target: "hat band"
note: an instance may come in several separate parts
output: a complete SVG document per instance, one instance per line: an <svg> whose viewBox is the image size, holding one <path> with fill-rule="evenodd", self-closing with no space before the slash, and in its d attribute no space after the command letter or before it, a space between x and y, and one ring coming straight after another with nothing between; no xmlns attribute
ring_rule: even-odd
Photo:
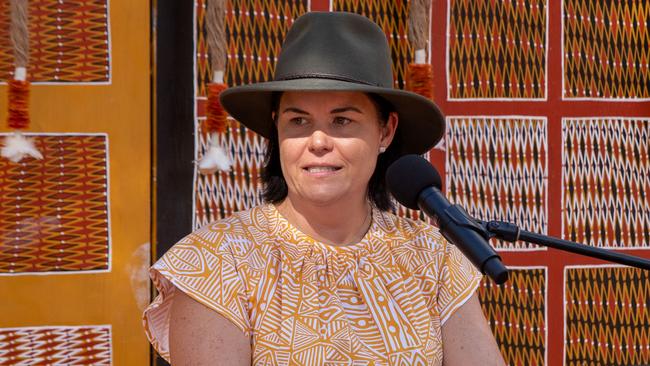
<svg viewBox="0 0 650 366"><path fill-rule="evenodd" d="M319 73L304 73L302 74L292 74L281 77L276 79L276 81L283 81L300 79L311 78L328 79L341 81L350 82L372 86L376 86L383 87L383 85L376 83L370 83L365 81L338 75L327 74Z"/></svg>

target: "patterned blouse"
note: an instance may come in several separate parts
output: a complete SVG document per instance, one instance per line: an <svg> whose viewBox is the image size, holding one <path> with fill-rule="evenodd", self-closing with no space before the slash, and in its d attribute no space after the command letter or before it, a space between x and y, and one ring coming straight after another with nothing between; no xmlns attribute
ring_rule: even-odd
<svg viewBox="0 0 650 366"><path fill-rule="evenodd" d="M151 276L160 294L144 312L144 327L149 340L162 357L169 360L169 313L174 291L181 291L228 319L250 337L254 365L442 365L441 326L459 306L469 299L479 285L480 275L457 249L445 241L436 228L425 223L401 218L389 213L373 210L372 224L362 241L351 246L337 247L318 242L295 228L271 205L262 205L207 225L186 237L174 246L152 267Z"/></svg>

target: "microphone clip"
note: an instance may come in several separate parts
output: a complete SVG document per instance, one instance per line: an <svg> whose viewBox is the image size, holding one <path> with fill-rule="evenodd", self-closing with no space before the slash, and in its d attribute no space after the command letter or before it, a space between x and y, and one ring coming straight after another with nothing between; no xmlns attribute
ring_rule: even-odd
<svg viewBox="0 0 650 366"><path fill-rule="evenodd" d="M465 209L461 206L457 204L454 204L445 209L446 216L449 220L453 221L456 225L472 230L487 240L495 236L495 234L491 233L484 224L484 223L479 220L474 219L473 217L469 215ZM438 223L443 225L446 223Z"/></svg>
<svg viewBox="0 0 650 366"><path fill-rule="evenodd" d="M497 237L502 240L509 242L515 242L519 240L520 232L520 228L516 225L512 223L501 221L490 221L486 223L479 221L480 223L490 235L490 237Z"/></svg>
<svg viewBox="0 0 650 366"><path fill-rule="evenodd" d="M503 221L498 221L494 220L490 221L485 221L476 219L469 215L465 209L461 205L453 204L445 210L448 218L458 225L474 231L480 235L486 240L496 237L501 240L509 242L515 242L519 240L520 232L520 228L515 224Z"/></svg>

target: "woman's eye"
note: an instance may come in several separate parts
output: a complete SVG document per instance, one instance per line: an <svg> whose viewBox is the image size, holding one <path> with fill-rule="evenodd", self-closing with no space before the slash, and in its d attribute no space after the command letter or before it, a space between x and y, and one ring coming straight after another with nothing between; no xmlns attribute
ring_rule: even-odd
<svg viewBox="0 0 650 366"><path fill-rule="evenodd" d="M348 118L344 117L335 117L334 119L334 123L338 125L346 125L350 123L352 121Z"/></svg>
<svg viewBox="0 0 650 366"><path fill-rule="evenodd" d="M303 125L307 123L307 119L303 117L296 117L289 120L292 125L296 125L298 126Z"/></svg>

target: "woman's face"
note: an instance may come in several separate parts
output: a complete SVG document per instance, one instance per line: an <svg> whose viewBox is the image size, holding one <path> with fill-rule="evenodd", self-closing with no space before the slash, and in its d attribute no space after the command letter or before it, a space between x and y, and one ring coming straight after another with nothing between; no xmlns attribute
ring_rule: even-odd
<svg viewBox="0 0 650 366"><path fill-rule="evenodd" d="M278 110L277 125L282 173L287 183L289 199L306 201L312 204L322 206L347 200L353 202L365 199L368 183L374 171L380 147L388 147L394 135L397 124L397 113L391 113L388 122L382 127L377 107L366 94L359 92L285 92L281 97Z"/></svg>

